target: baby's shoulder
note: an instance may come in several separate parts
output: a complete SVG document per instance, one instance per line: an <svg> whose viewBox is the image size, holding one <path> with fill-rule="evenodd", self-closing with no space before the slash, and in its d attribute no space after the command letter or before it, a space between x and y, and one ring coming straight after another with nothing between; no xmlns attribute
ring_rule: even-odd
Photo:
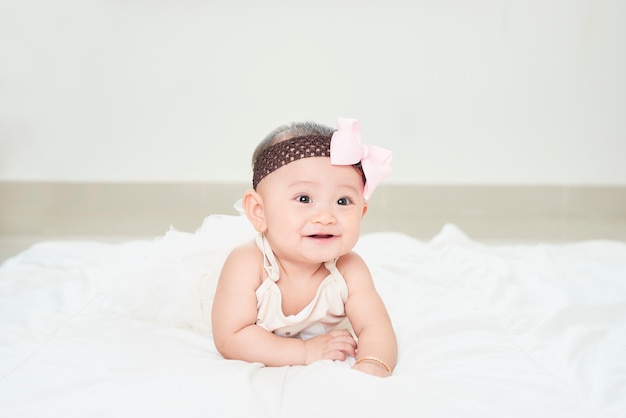
<svg viewBox="0 0 626 418"><path fill-rule="evenodd" d="M369 271L367 266L364 260L357 252L352 251L336 259L336 264L337 268L344 276L355 273L359 274L365 271Z"/></svg>
<svg viewBox="0 0 626 418"><path fill-rule="evenodd" d="M256 244L255 241L250 241L233 248L226 259L222 272L226 272L239 277L252 277L251 273L262 273L263 260L263 256Z"/></svg>
<svg viewBox="0 0 626 418"><path fill-rule="evenodd" d="M373 282L371 273L364 259L358 254L354 252L351 252L338 259L336 265L338 270L342 275L348 288L350 294L361 291L358 289L370 289Z"/></svg>
<svg viewBox="0 0 626 418"><path fill-rule="evenodd" d="M237 259L239 258L262 259L262 254L255 241L254 240L250 240L233 248L229 254L229 258L233 258Z"/></svg>

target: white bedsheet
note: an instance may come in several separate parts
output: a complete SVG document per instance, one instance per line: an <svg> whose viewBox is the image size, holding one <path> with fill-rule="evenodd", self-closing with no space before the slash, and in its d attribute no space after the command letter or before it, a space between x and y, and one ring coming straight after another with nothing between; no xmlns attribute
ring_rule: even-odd
<svg viewBox="0 0 626 418"><path fill-rule="evenodd" d="M381 380L350 369L349 363L322 361L309 366L266 368L261 365L223 359L215 349L210 332L211 297L223 259L232 246L252 236L244 217L210 216L196 233L172 231L153 241L138 241L115 245L93 242L44 242L5 262L0 269L0 417L332 417L336 416L437 417L626 417L626 244L618 242L598 241L556 245L488 246L474 241L450 224L428 243L397 233L365 234L356 249L370 265L377 287L390 312L399 342L399 360L393 377Z"/></svg>

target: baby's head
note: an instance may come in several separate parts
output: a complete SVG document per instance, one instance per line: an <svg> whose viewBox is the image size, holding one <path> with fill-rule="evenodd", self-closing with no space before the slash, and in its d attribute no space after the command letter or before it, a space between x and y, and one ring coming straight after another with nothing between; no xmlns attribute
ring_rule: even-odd
<svg viewBox="0 0 626 418"><path fill-rule="evenodd" d="M381 148L361 145L357 121L349 119L340 119L338 130L312 122L296 123L279 127L268 135L256 148L253 159L253 190L246 193L243 199L244 211L258 232L264 233L275 253L282 257L296 253L301 254L301 260L315 261L328 260L344 254L352 248L358 238L361 220L367 209L367 199L380 179L390 172L391 153Z"/></svg>

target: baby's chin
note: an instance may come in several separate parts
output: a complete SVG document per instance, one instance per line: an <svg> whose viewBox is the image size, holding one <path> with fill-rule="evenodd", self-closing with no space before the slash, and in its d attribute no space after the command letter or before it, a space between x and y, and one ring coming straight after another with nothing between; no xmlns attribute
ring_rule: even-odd
<svg viewBox="0 0 626 418"><path fill-rule="evenodd" d="M315 235L313 236L308 236L304 239L311 245L307 245L306 256L311 260L317 262L324 262L333 260L351 251L351 247L346 249L346 246L339 242L339 237L328 235L319 236Z"/></svg>

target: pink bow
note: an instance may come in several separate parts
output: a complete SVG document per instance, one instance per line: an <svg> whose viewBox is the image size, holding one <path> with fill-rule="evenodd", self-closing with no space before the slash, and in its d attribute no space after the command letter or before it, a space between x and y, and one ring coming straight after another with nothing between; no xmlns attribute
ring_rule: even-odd
<svg viewBox="0 0 626 418"><path fill-rule="evenodd" d="M356 119L338 118L338 129L332 136L330 147L330 154L331 164L336 165L351 165L361 162L366 181L364 188L364 199L369 199L377 185L387 176L392 172L391 166L392 152L383 148L371 145L361 145L360 125Z"/></svg>

